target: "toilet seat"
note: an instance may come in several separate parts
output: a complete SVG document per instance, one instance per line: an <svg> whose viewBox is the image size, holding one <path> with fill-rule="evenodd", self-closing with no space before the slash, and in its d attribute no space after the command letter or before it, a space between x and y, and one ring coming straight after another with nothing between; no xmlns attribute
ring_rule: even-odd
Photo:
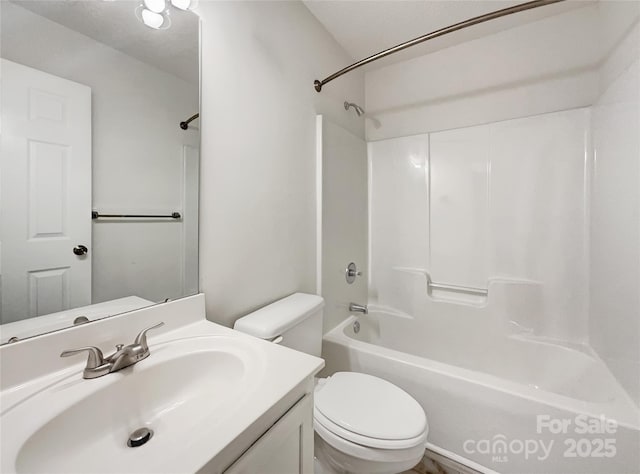
<svg viewBox="0 0 640 474"><path fill-rule="evenodd" d="M333 433L314 420L314 430L321 440L341 453L354 458L380 463L401 463L414 458L416 463L424 454L425 446L425 441L412 447L400 449L382 449L361 445L343 438Z"/></svg>
<svg viewBox="0 0 640 474"><path fill-rule="evenodd" d="M394 440L368 437L346 430L325 417L321 412L314 410L314 424L317 428L318 426L336 436L353 443L363 446L373 448L391 450L397 450L411 448L425 443L427 436L427 430L418 436L404 440Z"/></svg>
<svg viewBox="0 0 640 474"><path fill-rule="evenodd" d="M388 450L402 450L424 445L428 431L427 419L421 406L408 394L398 387L385 380L366 374L351 372L339 372L318 384L315 391L314 410L314 422L321 437L331 444L340 443L336 438L364 447Z"/></svg>

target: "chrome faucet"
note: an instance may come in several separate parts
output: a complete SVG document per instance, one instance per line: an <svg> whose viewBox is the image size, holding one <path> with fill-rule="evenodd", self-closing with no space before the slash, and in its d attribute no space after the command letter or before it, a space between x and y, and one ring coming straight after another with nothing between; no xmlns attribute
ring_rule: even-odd
<svg viewBox="0 0 640 474"><path fill-rule="evenodd" d="M364 314L368 314L368 310L367 305L363 305L357 304L353 302L349 304L349 312L359 312Z"/></svg>
<svg viewBox="0 0 640 474"><path fill-rule="evenodd" d="M60 354L60 357L66 357L78 354L84 352L88 352L88 357L86 366L83 372L83 378L88 379L97 378L133 365L149 356L150 352L148 347L146 335L148 331L161 327L165 324L161 322L153 326L145 329L140 332L135 339L134 343L126 346L122 344L116 345L116 351L111 355L105 358L102 352L99 348L91 346L65 351Z"/></svg>

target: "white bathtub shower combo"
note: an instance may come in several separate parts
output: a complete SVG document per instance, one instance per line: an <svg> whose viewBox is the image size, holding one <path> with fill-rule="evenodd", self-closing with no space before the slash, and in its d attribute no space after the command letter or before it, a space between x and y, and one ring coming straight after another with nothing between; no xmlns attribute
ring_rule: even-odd
<svg viewBox="0 0 640 474"><path fill-rule="evenodd" d="M603 116L613 112L603 104L464 128L368 142L369 203L368 244L368 264L368 314L344 316L349 302L328 296L328 320L342 322L326 329L322 354L326 361L325 375L343 371L362 372L383 378L402 388L421 404L429 419L428 449L484 473L640 473L640 422L638 365L628 358L608 359L607 340L602 342L598 328L616 328L609 312L627 311L629 318L638 317L616 301L600 302L605 272L595 255L602 251L602 231L592 213L603 197L596 192L602 171L595 168L594 150L608 149L600 145ZM640 79L636 66L626 73ZM627 351L634 344L621 345Z"/></svg>

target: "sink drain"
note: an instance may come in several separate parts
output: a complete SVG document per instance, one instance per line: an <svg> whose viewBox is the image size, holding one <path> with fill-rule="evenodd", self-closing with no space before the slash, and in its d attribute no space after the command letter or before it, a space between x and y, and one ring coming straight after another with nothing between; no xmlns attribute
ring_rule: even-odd
<svg viewBox="0 0 640 474"><path fill-rule="evenodd" d="M153 431L145 427L136 430L130 434L127 443L128 447L137 447L141 446L145 444L150 440L153 435Z"/></svg>

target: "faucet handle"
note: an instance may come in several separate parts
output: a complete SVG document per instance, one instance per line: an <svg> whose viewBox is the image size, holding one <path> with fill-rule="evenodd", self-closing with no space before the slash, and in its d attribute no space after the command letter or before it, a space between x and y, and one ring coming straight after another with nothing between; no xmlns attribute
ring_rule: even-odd
<svg viewBox="0 0 640 474"><path fill-rule="evenodd" d="M137 336L134 342L134 344L139 345L142 349L144 352L148 351L148 348L146 335L148 331L158 328L164 325L164 322L160 322L160 323L142 330Z"/></svg>
<svg viewBox="0 0 640 474"><path fill-rule="evenodd" d="M88 353L88 357L86 367L85 369L94 369L104 364L104 357L102 352L99 348L91 346L87 347L63 351L60 355L60 357L67 357L81 353L87 351Z"/></svg>

